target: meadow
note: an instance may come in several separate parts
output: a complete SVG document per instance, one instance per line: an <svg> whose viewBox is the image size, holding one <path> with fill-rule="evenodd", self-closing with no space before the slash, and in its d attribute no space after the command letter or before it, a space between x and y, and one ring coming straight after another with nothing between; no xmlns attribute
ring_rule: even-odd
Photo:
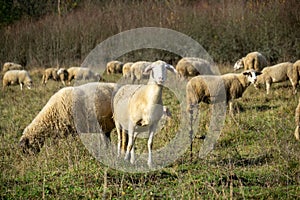
<svg viewBox="0 0 300 200"><path fill-rule="evenodd" d="M256 90L252 85L248 88L241 99L237 100L236 105L240 111L233 116L227 113L223 128L214 149L206 157L199 159L198 154L203 142L199 137L206 135L209 111L209 106L205 104L200 104L199 108L201 116L193 143L193 150L191 155L189 149L173 163L160 170L144 173L129 173L113 169L101 163L90 154L83 144L79 137L70 137L58 140L49 137L38 155L26 155L21 152L18 143L23 130L34 118L54 93L64 86L60 83L50 80L45 87L40 85L41 77L41 69L30 71L36 86L32 89L20 91L19 86L10 87L7 91L0 93L0 118L1 157L0 168L1 172L0 185L0 193L1 199L97 199L101 198L110 199L297 199L300 195L300 142L295 140L293 133L295 128L294 115L295 109L298 103L299 94L293 95L291 90L290 83L286 82L273 85L271 94L266 95L264 89ZM178 107L179 103L171 92L166 89L163 96L164 104L168 106L172 113L172 118L169 124L158 133L154 139L154 148L158 149L167 144L172 138L177 129ZM145 145L146 140L139 138L137 142L137 153L148 151ZM224 73L232 70L232 66L223 66L219 69ZM117 134L113 129L112 142ZM116 81L118 77L110 79Z"/></svg>

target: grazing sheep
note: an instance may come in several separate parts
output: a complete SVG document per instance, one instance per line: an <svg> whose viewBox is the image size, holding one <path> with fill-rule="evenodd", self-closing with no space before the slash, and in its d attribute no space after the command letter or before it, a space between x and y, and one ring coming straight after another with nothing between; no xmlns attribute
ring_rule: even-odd
<svg viewBox="0 0 300 200"><path fill-rule="evenodd" d="M89 80L98 81L102 80L101 76L97 73L94 73L91 69L87 68L79 67L71 67L67 69L68 75L68 82L69 86L70 84L73 79L78 80Z"/></svg>
<svg viewBox="0 0 300 200"><path fill-rule="evenodd" d="M44 70L42 78L42 84L46 84L49 79L52 79L56 81L58 80L58 76L57 74L58 68L48 68Z"/></svg>
<svg viewBox="0 0 300 200"><path fill-rule="evenodd" d="M5 63L4 63L2 71L5 73L6 72L10 70L23 70L24 68L19 64L18 64L11 62L7 62Z"/></svg>
<svg viewBox="0 0 300 200"><path fill-rule="evenodd" d="M287 62L283 62L285 63L280 63L273 66L267 67L266 67L261 71L262 73L258 78L256 83L253 85L257 88L259 88L260 84L265 84L266 86L267 94L271 93L270 92L270 88L272 84L273 83L284 82L282 81L290 80L291 83L293 88L293 91L294 95L297 91L296 88L298 84L298 76L295 76L296 74L293 69L293 63Z"/></svg>
<svg viewBox="0 0 300 200"><path fill-rule="evenodd" d="M133 66L133 62L127 62L129 63L125 63L123 66L122 72L123 76L125 79L130 78L131 74L131 70L130 72L131 68L132 64Z"/></svg>
<svg viewBox="0 0 300 200"><path fill-rule="evenodd" d="M111 61L107 63L106 68L107 74L113 74L122 73L123 63L119 61Z"/></svg>
<svg viewBox="0 0 300 200"><path fill-rule="evenodd" d="M120 155L121 145L121 132L128 131L128 143L125 155L125 160L130 160L134 164L134 142L140 131L149 129L148 150L149 155L148 158L148 166L152 167L152 153L151 153L153 137L160 119L163 114L162 97L162 90L167 74L167 69L175 73L177 73L173 66L169 65L162 61L156 61L146 67L145 72L149 72L151 71L149 80L147 85L125 85L119 88L116 93L113 100L114 119L118 135L118 155Z"/></svg>
<svg viewBox="0 0 300 200"><path fill-rule="evenodd" d="M220 85L224 83L224 88L226 96L226 104L229 104L229 110L231 114L233 110L233 100L242 97L244 92L251 83L254 84L259 76L260 72L252 71L251 69L240 74L235 74L231 73L218 76L197 76L188 81L186 88L187 111L192 115L193 111L200 102L209 103L215 103L223 97L219 96L223 94L222 93Z"/></svg>
<svg viewBox="0 0 300 200"><path fill-rule="evenodd" d="M203 59L194 57L185 57L180 60L179 61L176 66L176 70L178 71L178 77L183 80L188 78L189 76L206 75L213 75L213 73L210 68L211 66L209 62Z"/></svg>
<svg viewBox="0 0 300 200"><path fill-rule="evenodd" d="M299 135L300 129L299 131L300 123L300 100L299 98L299 102L297 107L295 111L295 118L296 128L294 134L294 135L297 141L298 139L299 141L299 137L300 133Z"/></svg>
<svg viewBox="0 0 300 200"><path fill-rule="evenodd" d="M90 124L89 121L91 116L95 116L95 120L97 120L99 126L104 134L109 135L110 131L114 128L114 123L112 117L111 101L112 93L116 86L114 83L89 83L75 87L66 87L60 90L51 97L47 103L34 119L24 130L20 140L20 145L24 152L30 152L37 153L43 145L46 138L53 137L65 137L69 135L75 135L77 130L81 130L84 134L88 131L91 132L96 130L90 130ZM81 121L81 124L75 124Z"/></svg>
<svg viewBox="0 0 300 200"><path fill-rule="evenodd" d="M142 78L146 77L147 75L143 73L144 71L152 62L143 61L139 61L132 64L130 71L131 76L132 84L137 80L138 85L139 84Z"/></svg>
<svg viewBox="0 0 300 200"><path fill-rule="evenodd" d="M257 52L252 52L250 53L249 53L244 57L240 59L235 63L234 67L234 71L235 71L241 68L244 68L244 70L248 70L252 69L257 71L261 71L262 69L268 65L268 63L265 57L261 53Z"/></svg>
<svg viewBox="0 0 300 200"><path fill-rule="evenodd" d="M3 77L3 91L7 86L11 85L15 85L20 84L21 91L23 89L23 85L27 86L28 89L31 89L32 84L32 80L29 74L26 70L10 70L6 72Z"/></svg>

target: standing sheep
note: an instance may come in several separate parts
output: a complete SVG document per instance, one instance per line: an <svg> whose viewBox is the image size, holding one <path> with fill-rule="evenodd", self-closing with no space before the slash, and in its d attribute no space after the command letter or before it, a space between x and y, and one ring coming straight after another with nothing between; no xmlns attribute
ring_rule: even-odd
<svg viewBox="0 0 300 200"><path fill-rule="evenodd" d="M234 71L238 70L239 69L244 68L244 70L248 70L252 69L257 71L261 71L262 69L268 65L268 63L265 57L261 53L257 52L252 52L250 53L249 53L244 57L240 59L235 63L234 67Z"/></svg>
<svg viewBox="0 0 300 200"><path fill-rule="evenodd" d="M2 68L3 73L4 73L10 70L23 70L24 68L19 64L18 64L11 62L7 62L3 64L3 70Z"/></svg>
<svg viewBox="0 0 300 200"><path fill-rule="evenodd" d="M114 119L118 135L118 155L120 155L121 143L121 131L128 131L128 143L125 155L125 160L130 160L134 164L134 143L137 136L140 132L146 128L149 128L148 151L149 154L148 159L148 166L152 167L152 153L151 153L153 137L160 119L163 114L162 97L162 89L167 77L167 69L175 73L177 73L173 66L169 65L162 61L156 61L148 66L144 71L149 73L151 71L149 80L147 85L124 85L117 91L114 97L113 102Z"/></svg>
<svg viewBox="0 0 300 200"><path fill-rule="evenodd" d="M123 63L119 61L111 61L107 63L106 67L106 71L108 75L111 74L113 74L122 73Z"/></svg>
<svg viewBox="0 0 300 200"><path fill-rule="evenodd" d="M3 91L7 86L11 85L15 85L19 84L21 89L22 91L23 89L23 85L27 86L28 89L31 89L32 84L32 80L29 74L26 70L10 70L6 72L3 77Z"/></svg>
<svg viewBox="0 0 300 200"><path fill-rule="evenodd" d="M60 80L63 84L65 86L66 85L65 82L66 81L68 80L68 73L67 69L63 68L59 68L57 72L57 76L58 75Z"/></svg>
<svg viewBox="0 0 300 200"><path fill-rule="evenodd" d="M100 81L102 79L100 75L98 73L94 73L91 69L87 68L79 67L71 67L67 69L68 75L68 82L69 86L70 84L73 79L78 80L87 80Z"/></svg>
<svg viewBox="0 0 300 200"><path fill-rule="evenodd" d="M143 61L139 61L132 64L130 71L132 83L133 85L136 80L137 80L137 83L140 84L140 82L142 79L142 78L146 77L146 74L143 73L144 71L152 62Z"/></svg>
<svg viewBox="0 0 300 200"><path fill-rule="evenodd" d="M123 67L122 72L123 76L125 79L130 78L131 74L131 70L130 72L131 68L132 64L133 66L133 62L128 62L124 64Z"/></svg>
<svg viewBox="0 0 300 200"><path fill-rule="evenodd" d="M180 60L179 61L176 66L176 70L178 71L178 77L183 80L188 78L189 76L206 75L213 75L213 73L210 67L211 67L210 63L207 61L203 59L194 57L185 57Z"/></svg>
<svg viewBox="0 0 300 200"><path fill-rule="evenodd" d="M75 135L76 130L82 130L85 134L87 131L92 132L96 130L87 130L91 124L89 124L90 116L95 116L101 130L107 136L114 127L114 123L112 117L111 101L112 93L116 86L114 83L88 83L83 85L75 87L67 87L60 90L52 96L44 107L35 118L24 130L20 140L20 145L24 152L30 152L37 153L43 145L46 138L51 137L64 137L68 135ZM87 125L83 123L87 122ZM79 122L80 124L75 124Z"/></svg>
<svg viewBox="0 0 300 200"><path fill-rule="evenodd" d="M256 83L253 85L258 89L260 84L265 84L266 86L267 94L271 93L270 92L270 88L272 84L273 83L284 82L282 81L290 80L291 83L293 88L293 91L294 95L297 91L296 88L298 84L298 78L297 73L293 68L293 63L287 62L283 62L285 63L280 63L276 65L268 67L266 67L261 71L262 73L258 78Z"/></svg>
<svg viewBox="0 0 300 200"><path fill-rule="evenodd" d="M58 68L54 68L54 67L52 68L48 68L44 70L42 78L42 84L46 85L47 81L50 79L52 79L56 81L58 80L58 76L57 74Z"/></svg>
<svg viewBox="0 0 300 200"><path fill-rule="evenodd" d="M300 99L299 97L299 102L297 107L295 111L295 120L296 128L294 132L294 135L297 141L298 140L300 139L299 134L300 136L299 132L300 134L299 126L300 128Z"/></svg>
<svg viewBox="0 0 300 200"><path fill-rule="evenodd" d="M219 95L223 95L221 90L222 90L221 84L224 84L224 88L226 96L226 104L229 104L229 110L231 114L233 110L233 100L242 97L244 92L251 83L253 84L257 81L257 77L260 73L252 70L248 70L240 74L235 74L231 73L218 76L197 76L188 81L186 88L187 111L191 114L193 114L193 109L196 109L198 104L201 102L208 103L214 103L223 98Z"/></svg>

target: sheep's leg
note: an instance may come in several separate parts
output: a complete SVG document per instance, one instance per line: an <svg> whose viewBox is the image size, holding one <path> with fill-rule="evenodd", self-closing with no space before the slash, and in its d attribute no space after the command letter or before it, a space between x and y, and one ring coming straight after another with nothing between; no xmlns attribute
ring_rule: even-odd
<svg viewBox="0 0 300 200"><path fill-rule="evenodd" d="M298 139L299 141L299 126L298 124L295 130L294 135L297 141Z"/></svg>
<svg viewBox="0 0 300 200"><path fill-rule="evenodd" d="M136 135L134 133L134 126L130 124L129 123L128 130L128 143L126 152L125 156L125 160L127 160L128 162L129 158L131 162L132 163L135 161L131 159L130 158L130 156L132 154L129 154L134 152L131 152L132 148L133 148Z"/></svg>
<svg viewBox="0 0 300 200"><path fill-rule="evenodd" d="M23 90L23 84L21 82L20 85L21 90Z"/></svg>
<svg viewBox="0 0 300 200"><path fill-rule="evenodd" d="M149 129L149 133L148 146L148 163L147 163L150 169L152 166L152 151L153 139L155 131L156 131L157 123L155 123L151 125Z"/></svg>
<svg viewBox="0 0 300 200"><path fill-rule="evenodd" d="M124 156L125 153L128 141L128 135L126 130L124 129L122 130L122 134L121 143L122 141L121 146L121 154L123 154Z"/></svg>
<svg viewBox="0 0 300 200"><path fill-rule="evenodd" d="M118 138L117 149L117 157L119 157L121 153L121 137L120 124L116 122L115 122L117 133Z"/></svg>
<svg viewBox="0 0 300 200"><path fill-rule="evenodd" d="M229 112L232 116L233 114L233 102L231 99L228 103L229 107Z"/></svg>
<svg viewBox="0 0 300 200"><path fill-rule="evenodd" d="M267 96L270 92L271 83L270 82L266 82L266 86Z"/></svg>

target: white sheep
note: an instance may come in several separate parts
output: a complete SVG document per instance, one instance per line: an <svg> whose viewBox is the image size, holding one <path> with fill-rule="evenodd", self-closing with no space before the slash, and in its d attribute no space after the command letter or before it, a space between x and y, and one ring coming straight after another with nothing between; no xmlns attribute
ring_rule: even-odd
<svg viewBox="0 0 300 200"><path fill-rule="evenodd" d="M122 73L123 63L119 61L113 60L115 61L112 61L108 62L106 66L106 70L107 74L113 74Z"/></svg>
<svg viewBox="0 0 300 200"><path fill-rule="evenodd" d="M15 85L19 84L22 91L23 88L23 85L27 86L28 89L31 89L33 83L31 78L29 74L26 70L10 70L6 72L3 77L3 91L7 86L11 85Z"/></svg>
<svg viewBox="0 0 300 200"><path fill-rule="evenodd" d="M148 128L149 129L148 150L149 155L148 158L148 166L152 167L152 153L151 153L153 137L157 127L158 122L163 114L162 97L162 89L167 77L167 69L175 73L177 73L174 67L162 61L156 61L146 67L145 72L151 72L149 80L147 85L125 85L119 88L113 98L113 104L114 118L118 136L118 155L120 155L121 147L121 132L128 131L128 143L125 155L125 160L130 160L134 164L134 142L138 134L142 131Z"/></svg>
<svg viewBox="0 0 300 200"><path fill-rule="evenodd" d="M130 72L131 68L132 64L133 66L133 62L128 62L124 64L123 67L122 71L123 77L124 78L126 79L131 77L131 70Z"/></svg>
<svg viewBox="0 0 300 200"><path fill-rule="evenodd" d="M143 73L144 71L152 62L143 61L139 61L132 64L130 71L132 84L133 83L135 83L136 79L138 84L139 84L142 79L142 78L147 77L147 74Z"/></svg>
<svg viewBox="0 0 300 200"><path fill-rule="evenodd" d="M231 73L218 76L196 76L189 80L186 86L186 92L187 110L192 116L194 109L197 109L197 105L201 102L208 103L213 103L217 102L221 100L222 96L226 94L226 104L229 104L229 110L231 114L233 110L233 100L242 97L244 92L251 83L254 84L259 76L260 72L258 72L251 70L247 70L242 73L238 74ZM225 89L225 93L222 93L221 89ZM223 83L224 87L220 87Z"/></svg>
<svg viewBox="0 0 300 200"><path fill-rule="evenodd" d="M257 71L261 71L262 69L268 65L268 63L264 55L263 55L259 52L252 52L250 53L249 53L244 57L240 59L235 63L234 67L234 71L238 70L239 69L244 68L244 70L248 70L252 69Z"/></svg>
<svg viewBox="0 0 300 200"><path fill-rule="evenodd" d="M18 64L11 62L7 62L3 64L3 68L2 70L4 73L10 70L23 70L24 68L19 64Z"/></svg>
<svg viewBox="0 0 300 200"><path fill-rule="evenodd" d="M300 131L300 128L299 130L300 124L300 97L298 103L296 110L295 108L295 121L296 127L294 133L294 135L297 141L298 140L300 139L300 133L299 135Z"/></svg>
<svg viewBox="0 0 300 200"><path fill-rule="evenodd" d="M98 81L102 80L102 79L100 75L101 74L95 73L90 69L88 68L78 67L71 67L67 69L68 75L68 82L69 86L70 84L73 79L78 80L89 80Z"/></svg>
<svg viewBox="0 0 300 200"><path fill-rule="evenodd" d="M268 95L270 92L270 88L272 84L273 83L284 82L282 81L290 80L291 83L293 88L293 92L294 94L297 92L296 87L298 83L298 77L296 72L294 72L293 67L293 63L287 62L283 62L285 63L280 63L273 66L267 67L266 67L261 71L262 75L258 76L257 82L253 85L257 88L259 88L261 84L265 84L267 93Z"/></svg>
<svg viewBox="0 0 300 200"><path fill-rule="evenodd" d="M60 90L52 96L43 108L33 120L24 130L19 143L24 152L30 152L37 153L43 145L46 138L52 137L53 138L65 137L69 135L75 135L79 132L85 133L89 132L98 131L94 128L90 129L93 124L88 123L93 120L92 115L95 119L95 123L98 123L102 133L108 136L111 131L114 127L114 122L112 118L112 110L111 106L112 94L116 86L116 83L98 83L94 82L75 87L66 87Z"/></svg>
<svg viewBox="0 0 300 200"><path fill-rule="evenodd" d="M191 76L204 75L213 75L213 73L211 69L211 64L207 61L203 59L195 57L185 57L178 61L178 62L176 66L176 69L178 73L178 77L182 80L186 79Z"/></svg>

